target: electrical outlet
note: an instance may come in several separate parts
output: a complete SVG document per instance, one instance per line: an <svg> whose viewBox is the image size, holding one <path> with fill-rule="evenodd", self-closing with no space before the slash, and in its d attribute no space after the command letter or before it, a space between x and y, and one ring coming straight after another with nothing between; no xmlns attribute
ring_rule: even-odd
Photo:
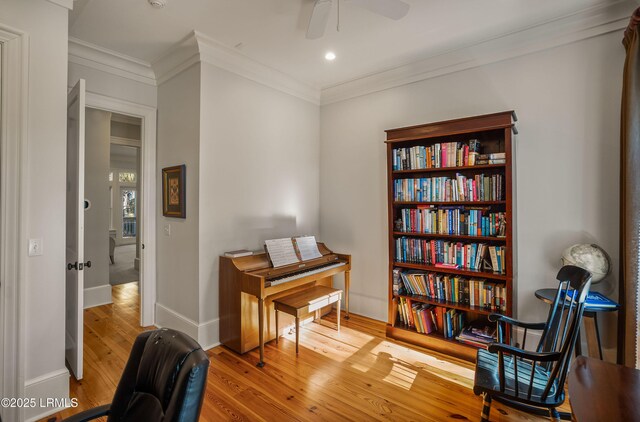
<svg viewBox="0 0 640 422"><path fill-rule="evenodd" d="M165 224L164 227L164 232L165 236L170 236L171 234L171 225L169 224Z"/></svg>
<svg viewBox="0 0 640 422"><path fill-rule="evenodd" d="M36 238L34 239L29 239L29 246L28 255L31 256L39 256L43 255L43 239L41 238Z"/></svg>

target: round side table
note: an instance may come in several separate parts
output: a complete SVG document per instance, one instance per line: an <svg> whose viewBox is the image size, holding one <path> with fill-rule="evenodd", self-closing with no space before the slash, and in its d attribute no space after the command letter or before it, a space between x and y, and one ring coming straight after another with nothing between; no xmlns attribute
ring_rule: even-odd
<svg viewBox="0 0 640 422"><path fill-rule="evenodd" d="M587 304L584 309L583 318L587 339L588 351L590 356L593 356L597 353L602 361L603 357L597 321L597 314L600 312L611 312L619 310L621 306L617 303L615 307L605 307L591 306ZM546 289L540 289L535 292L536 297L546 303L552 304L558 289L550 288ZM576 355L582 355L580 336L579 332L575 347Z"/></svg>

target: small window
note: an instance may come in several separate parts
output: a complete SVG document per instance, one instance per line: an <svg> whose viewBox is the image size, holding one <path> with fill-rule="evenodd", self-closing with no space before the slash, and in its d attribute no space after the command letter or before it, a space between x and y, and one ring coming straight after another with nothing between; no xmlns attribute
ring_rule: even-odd
<svg viewBox="0 0 640 422"><path fill-rule="evenodd" d="M135 183L136 181L136 173L134 172L120 172L119 175L119 182L122 183Z"/></svg>
<svg viewBox="0 0 640 422"><path fill-rule="evenodd" d="M109 182L113 182L113 172L109 172L108 180Z"/></svg>
<svg viewBox="0 0 640 422"><path fill-rule="evenodd" d="M122 207L123 217L122 236L123 238L136 236L136 189L122 189Z"/></svg>

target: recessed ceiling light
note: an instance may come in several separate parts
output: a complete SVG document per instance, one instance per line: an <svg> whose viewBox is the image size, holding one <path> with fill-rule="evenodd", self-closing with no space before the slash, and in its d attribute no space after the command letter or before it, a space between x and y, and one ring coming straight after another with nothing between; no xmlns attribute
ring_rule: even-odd
<svg viewBox="0 0 640 422"><path fill-rule="evenodd" d="M336 56L337 55L333 52L330 51L325 54L325 59L329 61L331 61L335 60Z"/></svg>

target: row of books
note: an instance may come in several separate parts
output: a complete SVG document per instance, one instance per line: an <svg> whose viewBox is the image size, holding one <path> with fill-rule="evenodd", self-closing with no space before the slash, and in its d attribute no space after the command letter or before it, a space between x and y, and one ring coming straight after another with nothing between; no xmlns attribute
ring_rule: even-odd
<svg viewBox="0 0 640 422"><path fill-rule="evenodd" d="M419 233L453 235L486 236L506 236L506 212L490 212L490 208L467 208L463 206L453 207L438 207L431 205L418 205L417 208L399 209L400 222L399 231L410 233Z"/></svg>
<svg viewBox="0 0 640 422"><path fill-rule="evenodd" d="M408 298L398 297L398 316L401 323L407 326L416 328L416 332L427 334L438 331L438 318L436 314L435 307L431 305L417 302L412 303Z"/></svg>
<svg viewBox="0 0 640 422"><path fill-rule="evenodd" d="M488 248L492 271L500 273L505 273L506 269L506 246L489 246Z"/></svg>
<svg viewBox="0 0 640 422"><path fill-rule="evenodd" d="M475 201L497 201L504 200L503 191L504 176L500 174L487 175L479 174L470 178L458 173L454 179L447 176L441 177L396 179L394 183L394 201L440 202Z"/></svg>
<svg viewBox="0 0 640 422"><path fill-rule="evenodd" d="M397 262L440 266L443 268L462 268L476 270L482 270L483 258L487 251L488 246L483 243L469 243L455 242L440 240L432 240L411 238L404 236L395 239L396 254L395 255Z"/></svg>
<svg viewBox="0 0 640 422"><path fill-rule="evenodd" d="M429 334L435 332L442 333L445 338L453 338L460 333L465 324L465 313L454 309L449 309L422 303L412 302L409 298L398 297L398 316L401 323L409 327L415 328L418 333Z"/></svg>
<svg viewBox="0 0 640 422"><path fill-rule="evenodd" d="M475 139L470 139L468 143L454 142L437 143L430 146L417 146L405 148L393 149L393 171L464 166L474 166L480 147L479 141Z"/></svg>
<svg viewBox="0 0 640 422"><path fill-rule="evenodd" d="M482 308L493 311L506 312L507 308L507 292L506 287L503 283L489 282L484 279L473 278L469 279L464 277L429 272L407 271L396 268L394 272L394 294L400 295L405 294L422 296L434 300L445 301Z"/></svg>
<svg viewBox="0 0 640 422"><path fill-rule="evenodd" d="M499 164L506 164L506 155L505 151L500 153L481 154L476 157L476 165Z"/></svg>

